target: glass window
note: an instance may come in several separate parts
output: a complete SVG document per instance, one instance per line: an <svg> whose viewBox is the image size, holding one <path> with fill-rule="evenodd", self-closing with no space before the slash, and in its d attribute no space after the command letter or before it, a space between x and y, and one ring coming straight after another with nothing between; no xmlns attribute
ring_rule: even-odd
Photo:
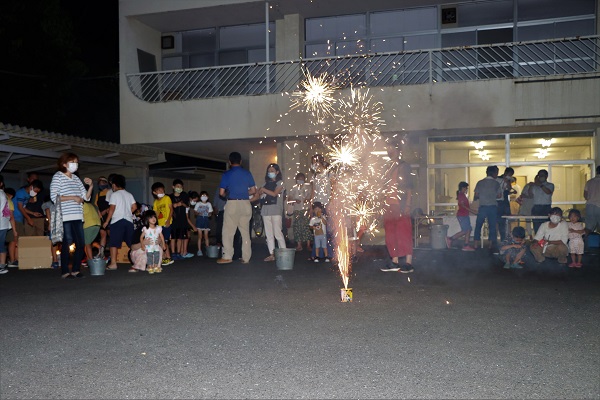
<svg viewBox="0 0 600 400"><path fill-rule="evenodd" d="M370 51L374 53L389 52L399 52L404 50L404 37L392 37L394 38L378 39L372 39L371 44Z"/></svg>
<svg viewBox="0 0 600 400"><path fill-rule="evenodd" d="M226 27L220 28L220 48L224 49L245 48L265 46L265 24L254 24L252 25L243 25ZM275 43L275 24L271 23L269 38L270 43Z"/></svg>
<svg viewBox="0 0 600 400"><path fill-rule="evenodd" d="M209 29L206 29L182 32L182 48L183 52L212 52L216 50L216 30L213 28Z"/></svg>
<svg viewBox="0 0 600 400"><path fill-rule="evenodd" d="M437 30L437 11L436 7L427 7L425 8L419 8L402 10L385 12L378 12L370 15L370 28L372 36L379 36L392 35L419 31L428 30Z"/></svg>
<svg viewBox="0 0 600 400"><path fill-rule="evenodd" d="M524 21L565 17L581 15L591 15L595 14L595 0L571 0L567 1L563 0L518 0L518 21Z"/></svg>
<svg viewBox="0 0 600 400"><path fill-rule="evenodd" d="M336 55L340 56L351 55L361 54L366 53L363 42L351 41L341 41L336 43Z"/></svg>
<svg viewBox="0 0 600 400"><path fill-rule="evenodd" d="M510 146L511 150L510 159L511 164L521 162L544 161L577 160L591 160L591 134L571 135L548 134L542 135L537 134L524 136L516 135L512 136L510 140Z"/></svg>
<svg viewBox="0 0 600 400"><path fill-rule="evenodd" d="M189 57L189 68L198 68L214 66L215 64L215 57L213 52L209 54L194 54Z"/></svg>
<svg viewBox="0 0 600 400"><path fill-rule="evenodd" d="M436 44L437 34L430 34L428 35L422 35L408 36L404 37L404 50L408 51L412 50L433 49L438 47Z"/></svg>
<svg viewBox="0 0 600 400"><path fill-rule="evenodd" d="M580 36L595 35L595 21L592 19L587 19L585 20L574 21L560 22L556 23L555 29L555 33L554 37L560 38Z"/></svg>
<svg viewBox="0 0 600 400"><path fill-rule="evenodd" d="M517 36L516 40L521 41L529 41L549 39L554 38L554 23L549 23L551 24L546 24L527 26L517 28Z"/></svg>
<svg viewBox="0 0 600 400"><path fill-rule="evenodd" d="M438 139L430 139L429 162L433 164L496 164L505 162L505 141L503 136L481 136L471 138L467 137Z"/></svg>
<svg viewBox="0 0 600 400"><path fill-rule="evenodd" d="M243 64L247 63L247 50L238 50L240 51L235 51L221 52L219 55L219 65L230 65Z"/></svg>
<svg viewBox="0 0 600 400"><path fill-rule="evenodd" d="M442 34L442 48L468 46L476 45L477 41L477 36L476 31L471 31L469 32L448 33Z"/></svg>
<svg viewBox="0 0 600 400"><path fill-rule="evenodd" d="M320 18L316 18L306 19L305 25L306 29L305 36L307 41L340 40L363 38L366 36L366 15L360 14L358 15L351 15Z"/></svg>
<svg viewBox="0 0 600 400"><path fill-rule="evenodd" d="M496 24L508 23L513 21L513 0L491 1L482 2L459 4L457 8L457 22L460 27Z"/></svg>
<svg viewBox="0 0 600 400"><path fill-rule="evenodd" d="M183 57L179 56L175 56L177 57L164 57L162 60L162 70L178 70L183 68Z"/></svg>
<svg viewBox="0 0 600 400"><path fill-rule="evenodd" d="M315 58L326 57L335 55L335 50L332 44L309 44L305 46L305 57L309 58L313 57Z"/></svg>

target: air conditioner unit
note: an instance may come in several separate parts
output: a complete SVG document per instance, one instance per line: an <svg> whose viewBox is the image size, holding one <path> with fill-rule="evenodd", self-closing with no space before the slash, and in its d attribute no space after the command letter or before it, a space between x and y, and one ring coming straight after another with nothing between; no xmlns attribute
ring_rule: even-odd
<svg viewBox="0 0 600 400"><path fill-rule="evenodd" d="M161 47L163 55L177 53L182 53L182 37L181 33L163 33L161 37Z"/></svg>

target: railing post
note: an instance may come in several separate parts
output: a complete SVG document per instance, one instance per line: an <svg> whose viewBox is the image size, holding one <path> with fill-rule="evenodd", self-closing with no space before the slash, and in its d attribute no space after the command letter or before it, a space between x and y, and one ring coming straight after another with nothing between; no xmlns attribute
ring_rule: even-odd
<svg viewBox="0 0 600 400"><path fill-rule="evenodd" d="M429 60L429 95L431 98L432 94L433 76L433 55L432 50L428 50Z"/></svg>

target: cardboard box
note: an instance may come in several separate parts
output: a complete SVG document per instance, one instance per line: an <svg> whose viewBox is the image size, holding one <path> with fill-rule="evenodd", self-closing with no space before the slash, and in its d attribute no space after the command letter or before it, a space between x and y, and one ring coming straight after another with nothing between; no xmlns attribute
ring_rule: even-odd
<svg viewBox="0 0 600 400"><path fill-rule="evenodd" d="M51 242L47 236L21 236L18 238L19 270L30 269L47 269L51 268L52 261L51 246Z"/></svg>
<svg viewBox="0 0 600 400"><path fill-rule="evenodd" d="M119 250L118 248L117 258L116 262L119 264L131 264L129 257L130 248L124 243L123 243L121 248Z"/></svg>

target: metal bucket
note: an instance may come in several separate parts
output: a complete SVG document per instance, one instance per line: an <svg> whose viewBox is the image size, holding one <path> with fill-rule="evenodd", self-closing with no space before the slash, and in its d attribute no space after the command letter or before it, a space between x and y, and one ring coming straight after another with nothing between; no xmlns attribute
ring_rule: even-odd
<svg viewBox="0 0 600 400"><path fill-rule="evenodd" d="M105 275L106 264L106 260L102 259L103 258L97 259L96 258L88 260L88 264L90 275L95 276Z"/></svg>
<svg viewBox="0 0 600 400"><path fill-rule="evenodd" d="M447 225L442 225L436 224L434 225L430 225L430 243L432 249L446 249L447 247L446 239L447 233L449 226Z"/></svg>
<svg viewBox="0 0 600 400"><path fill-rule="evenodd" d="M219 258L220 254L220 247L215 245L211 245L211 246L206 247L206 253L209 258Z"/></svg>
<svg viewBox="0 0 600 400"><path fill-rule="evenodd" d="M290 248L281 249L277 248L274 252L277 268L280 270L292 270L294 265L294 260L296 251L294 248L288 249Z"/></svg>

